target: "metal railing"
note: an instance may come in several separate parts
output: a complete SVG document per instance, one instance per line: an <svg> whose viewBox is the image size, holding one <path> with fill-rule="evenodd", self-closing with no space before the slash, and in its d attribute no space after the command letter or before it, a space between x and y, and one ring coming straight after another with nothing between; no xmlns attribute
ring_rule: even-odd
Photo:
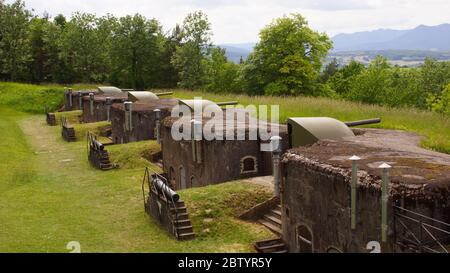
<svg viewBox="0 0 450 273"><path fill-rule="evenodd" d="M144 210L147 210L147 206L148 204L145 192L145 187L146 181L149 190L148 194L149 198L153 190L158 196L162 197L166 200L167 204L167 214L172 224L175 237L178 239L179 236L177 226L176 228L175 222L178 218L178 210L176 206L176 203L172 196L167 194L168 191L164 189L158 189L153 182L155 179L159 179L165 183L163 187L167 187L167 189L171 189L169 188L167 179L149 167L145 167L144 177L142 183L142 189L144 204ZM175 212L175 217L174 218L171 212L171 204ZM152 172L152 174L149 173Z"/></svg>
<svg viewBox="0 0 450 273"><path fill-rule="evenodd" d="M394 235L396 244L402 246L407 247L418 252L441 253L449 253L450 235L450 224L424 215L398 206L393 206L394 216Z"/></svg>

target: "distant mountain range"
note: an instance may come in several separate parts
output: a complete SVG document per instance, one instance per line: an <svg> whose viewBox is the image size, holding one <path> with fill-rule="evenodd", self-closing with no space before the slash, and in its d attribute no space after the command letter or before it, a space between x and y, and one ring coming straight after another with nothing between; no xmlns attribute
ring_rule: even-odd
<svg viewBox="0 0 450 273"><path fill-rule="evenodd" d="M413 29L407 30L380 29L372 31L359 32L348 34L338 34L332 38L334 47L331 53L350 51L380 51L403 50L436 51L450 51L450 24L442 24L435 26L429 26L421 25ZM240 58L246 59L253 49L256 43L243 43L241 44L223 44L218 45L226 50L227 58L234 62L239 62Z"/></svg>
<svg viewBox="0 0 450 273"><path fill-rule="evenodd" d="M410 30L403 30L381 29L372 31L360 32L349 34L338 34L332 38L334 46L333 51L337 52L341 51L394 50L414 50L437 51L450 51L450 24L443 24L435 26L426 26L422 25Z"/></svg>
<svg viewBox="0 0 450 273"><path fill-rule="evenodd" d="M226 51L226 55L228 59L236 63L240 61L241 57L245 60L248 56L253 50L255 43L239 43L237 44L221 44L219 45L220 47L225 49Z"/></svg>

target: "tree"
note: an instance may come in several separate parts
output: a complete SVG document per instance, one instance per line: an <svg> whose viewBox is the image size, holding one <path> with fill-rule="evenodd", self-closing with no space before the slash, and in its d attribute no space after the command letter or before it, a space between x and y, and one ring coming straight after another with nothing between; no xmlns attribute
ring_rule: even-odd
<svg viewBox="0 0 450 273"><path fill-rule="evenodd" d="M350 87L350 83L353 81L356 76L362 73L365 69L364 65L356 61L352 60L349 64L339 69L329 78L327 82L330 86L337 94L345 97L349 91Z"/></svg>
<svg viewBox="0 0 450 273"><path fill-rule="evenodd" d="M197 88L203 86L204 73L204 69L202 66L202 62L209 53L211 46L211 41L210 24L206 15L200 11L191 13L184 19L181 31L181 45L178 46L172 59L172 63L178 71L179 79L180 80L178 84L181 87L191 89Z"/></svg>
<svg viewBox="0 0 450 273"><path fill-rule="evenodd" d="M433 59L427 58L424 63L420 68L421 74L421 86L424 93L432 95L439 95L447 84L450 83L450 62L440 62Z"/></svg>
<svg viewBox="0 0 450 273"><path fill-rule="evenodd" d="M420 72L416 69L395 67L391 67L388 63L386 58L379 56L369 65L368 68L357 75L350 78L349 91L343 94L346 98L367 103L385 105L393 107L408 106L419 107L423 107L423 102L426 98L420 87Z"/></svg>
<svg viewBox="0 0 450 273"><path fill-rule="evenodd" d="M159 67L158 72L158 80L156 84L162 87L175 87L179 81L178 70L174 66L171 61L177 49L181 44L182 37L181 36L181 27L177 24L173 30L168 34L161 36L161 54Z"/></svg>
<svg viewBox="0 0 450 273"><path fill-rule="evenodd" d="M0 16L0 21L1 25L0 30L0 75L6 79L17 80L26 80L28 77L28 64L31 58L30 53L30 45L27 38L28 38L29 24L31 17L31 12L25 9L24 1L18 0L10 4L1 3Z"/></svg>
<svg viewBox="0 0 450 273"><path fill-rule="evenodd" d="M65 24L63 33L60 44L61 52L61 57L71 77L70 81L95 82L102 82L105 78L105 70L107 70L108 61L105 57L108 50L108 46L104 36L100 35L97 29L99 22L99 18L96 18L95 15L86 13L75 13L72 17L70 21Z"/></svg>
<svg viewBox="0 0 450 273"><path fill-rule="evenodd" d="M137 89L142 89L148 86L152 86L157 79L158 67L161 47L159 45L162 39L161 28L159 24L156 20L148 20L142 16L137 14L133 16L126 16L119 19L118 23L113 35L112 50L113 82L117 82L123 85L130 86Z"/></svg>
<svg viewBox="0 0 450 273"><path fill-rule="evenodd" d="M56 64L49 61L51 57L52 51L51 53L52 48L46 44L48 42L52 42L45 38L49 31L53 31L55 30L51 27L52 23L48 19L48 17L40 18L36 17L31 20L29 27L29 37L31 60L29 68L30 72L30 81L39 83L43 81L49 81L51 78L51 66Z"/></svg>
<svg viewBox="0 0 450 273"><path fill-rule="evenodd" d="M386 58L379 56L370 63L369 67L360 74L354 78L350 85L350 89L346 96L349 99L363 102L372 104L381 103L388 87L390 78L389 75L389 65Z"/></svg>
<svg viewBox="0 0 450 273"><path fill-rule="evenodd" d="M205 82L205 86L206 90L210 91L219 92L236 92L241 91L238 81L239 65L233 63L228 61L225 54L225 49L218 47L212 47L210 56L203 61L203 65L205 69L205 76L206 74Z"/></svg>
<svg viewBox="0 0 450 273"><path fill-rule="evenodd" d="M450 116L450 84L448 84L439 95L431 94L430 93L427 99L427 104L430 110Z"/></svg>
<svg viewBox="0 0 450 273"><path fill-rule="evenodd" d="M266 27L260 33L260 41L255 47L254 51L247 60L245 72L248 83L249 93L254 94L260 94L264 93L272 95L297 95L301 94L312 95L320 95L322 88L317 82L318 77L322 66L322 62L333 45L326 34L322 34L314 31L309 28L306 20L299 14L291 14L277 19Z"/></svg>
<svg viewBox="0 0 450 273"><path fill-rule="evenodd" d="M325 83L333 76L338 72L339 68L338 62L336 58L334 58L331 62L327 64L321 74L320 78L320 82Z"/></svg>

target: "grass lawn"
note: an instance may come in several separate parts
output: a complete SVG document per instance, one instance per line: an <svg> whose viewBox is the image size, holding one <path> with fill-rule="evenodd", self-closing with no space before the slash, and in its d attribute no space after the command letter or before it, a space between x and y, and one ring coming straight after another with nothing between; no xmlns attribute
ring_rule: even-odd
<svg viewBox="0 0 450 273"><path fill-rule="evenodd" d="M70 241L80 241L82 252L252 252L251 242L272 237L271 233L258 224L250 223L238 220L235 216L245 208L250 207L269 195L262 187L242 182L234 182L213 186L180 191L181 197L187 202L197 237L194 241L178 242L171 237L154 221L144 213L141 189L141 181L143 174L143 166L152 164L136 159L139 163L124 166L116 170L104 172L92 168L86 158L85 142L81 141L70 143L64 142L60 136L60 128L47 126L43 115L33 115L20 113L0 106L0 129L2 133L0 152L0 252L69 252L65 245ZM111 151L111 157L120 162L128 162L127 157L134 152L140 152L141 147L135 144L108 146ZM260 192L262 198L248 198ZM150 147L155 148L155 143L142 142Z"/></svg>

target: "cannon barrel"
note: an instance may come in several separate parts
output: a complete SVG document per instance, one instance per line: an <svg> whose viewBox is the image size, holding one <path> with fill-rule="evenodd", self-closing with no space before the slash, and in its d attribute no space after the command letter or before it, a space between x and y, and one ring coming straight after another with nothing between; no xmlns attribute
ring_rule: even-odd
<svg viewBox="0 0 450 273"><path fill-rule="evenodd" d="M237 105L239 103L236 101L230 101L226 102L221 102L215 103L219 106L233 105Z"/></svg>
<svg viewBox="0 0 450 273"><path fill-rule="evenodd" d="M99 150L104 150L104 145L102 143L95 139L93 139L92 142L96 149Z"/></svg>
<svg viewBox="0 0 450 273"><path fill-rule="evenodd" d="M379 118L372 118L374 119L369 119L356 121L346 122L345 123L348 127L352 127L356 126L372 124L380 123L381 121L381 119Z"/></svg>
<svg viewBox="0 0 450 273"><path fill-rule="evenodd" d="M160 96L173 95L173 92L162 92L158 93L155 93L155 95Z"/></svg>
<svg viewBox="0 0 450 273"><path fill-rule="evenodd" d="M152 182L158 191L163 192L166 197L173 199L174 202L177 202L179 199L180 198L178 194L174 191L159 178L158 177L154 177Z"/></svg>

